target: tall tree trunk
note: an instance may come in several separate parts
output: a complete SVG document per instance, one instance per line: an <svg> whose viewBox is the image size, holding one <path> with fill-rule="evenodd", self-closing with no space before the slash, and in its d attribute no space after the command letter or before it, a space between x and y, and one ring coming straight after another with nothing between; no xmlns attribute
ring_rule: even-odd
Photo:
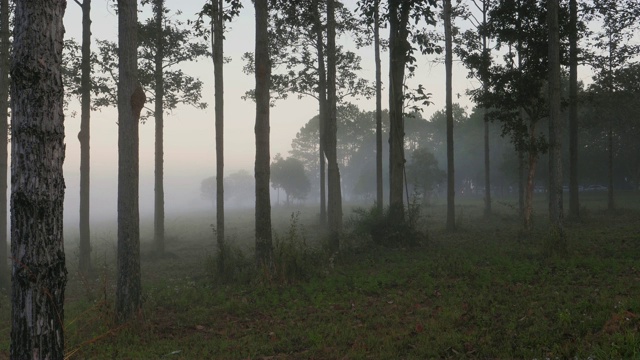
<svg viewBox="0 0 640 360"><path fill-rule="evenodd" d="M10 280L9 269L7 265L8 254L7 243L7 184L8 162L8 109L9 73L9 4L8 0L0 0L0 289L4 288L9 290Z"/></svg>
<svg viewBox="0 0 640 360"><path fill-rule="evenodd" d="M255 134L256 140L255 178L256 199L255 216L255 230L256 244L255 255L258 268L272 267L272 238L270 192L269 186L270 176L270 144L269 140L270 132L269 117L270 95L269 90L271 71L271 62L269 56L268 20L268 0L255 0L256 38L255 46L256 112Z"/></svg>
<svg viewBox="0 0 640 360"><path fill-rule="evenodd" d="M91 20L90 16L91 4L91 0L83 0L82 5L82 60L81 67L82 71L81 80L81 116L80 133L77 135L80 142L81 157L80 166L80 190L79 229L80 233L79 256L79 269L80 273L86 276L90 273L91 269L90 214L90 131L91 77Z"/></svg>
<svg viewBox="0 0 640 360"><path fill-rule="evenodd" d="M613 168L614 157L613 126L613 119L611 113L608 123L608 180L609 184L608 189L608 210L612 212L615 208L614 197L614 186L613 175L614 177ZM613 61L614 51L613 34L609 33L609 51L608 64L609 86L609 97L613 98L614 93L613 80Z"/></svg>
<svg viewBox="0 0 640 360"><path fill-rule="evenodd" d="M491 183L491 171L490 166L491 162L490 155L490 128L488 112L489 109L484 109L484 159L485 181L485 201L484 216L490 216L492 212ZM483 0L482 5L482 10L483 18L482 23L486 28L487 22L487 15L489 8L488 0ZM482 49L483 57L487 57L488 48L487 43L487 36L483 31L482 38ZM482 83L484 93L488 92L488 82L485 77ZM489 63L485 63L488 67Z"/></svg>
<svg viewBox="0 0 640 360"><path fill-rule="evenodd" d="M446 112L447 134L447 223L446 227L450 231L454 230L456 226L455 221L455 178L454 155L453 123L452 96L452 45L451 0L444 0L444 20L445 42L446 93Z"/></svg>
<svg viewBox="0 0 640 360"><path fill-rule="evenodd" d="M577 29L577 0L569 0L570 10L570 25L569 38L570 44L569 95L569 136L570 146L569 150L570 154L570 169L569 173L570 179L569 183L570 209L570 215L575 218L579 218L579 207L580 209L579 198L578 167L578 116L577 112L578 104L577 98L578 88L577 74L578 60L578 53L577 42L578 38Z"/></svg>
<svg viewBox="0 0 640 360"><path fill-rule="evenodd" d="M555 253L563 254L567 251L563 230L563 183L562 150L563 122L560 112L561 91L560 84L560 42L558 18L558 1L554 0L547 0L549 35L549 158L549 213L551 229L551 235L547 241L546 252L550 254Z"/></svg>
<svg viewBox="0 0 640 360"><path fill-rule="evenodd" d="M328 113L326 88L327 90L327 78L325 66L324 36L320 13L320 4L318 0L314 0L315 17L314 21L316 30L316 51L318 59L318 91L319 113L319 148L320 204L320 222L323 226L327 223L326 188L326 177L325 168L326 164L325 155L325 132Z"/></svg>
<svg viewBox="0 0 640 360"><path fill-rule="evenodd" d="M121 323L129 320L139 314L142 305L140 263L139 207L139 116L146 100L144 92L138 81L137 60L137 0L118 0L119 75L118 90L118 148L119 152L118 167L118 216L117 277L116 300L116 320Z"/></svg>
<svg viewBox="0 0 640 360"><path fill-rule="evenodd" d="M406 29L409 12L409 4L394 0L389 0L389 53L390 57L389 72L389 115L390 119L389 150L390 212L394 218L400 219L404 218L403 185L405 160L404 155L404 126L403 115L404 99L403 88L406 59L408 30Z"/></svg>
<svg viewBox="0 0 640 360"><path fill-rule="evenodd" d="M224 29L223 6L222 0L212 0L213 9L212 20L212 42L214 69L215 85L215 130L216 154L216 232L219 255L218 260L218 273L223 274L224 270L225 252L225 224L224 191L224 91L223 70L224 58L223 54Z"/></svg>
<svg viewBox="0 0 640 360"><path fill-rule="evenodd" d="M336 47L335 40L336 36L335 7L335 0L327 0L327 95L328 113L325 136L328 167L328 216L332 250L337 251L339 247L339 234L342 228L342 205L341 186L339 169L337 159L337 108L336 85Z"/></svg>
<svg viewBox="0 0 640 360"><path fill-rule="evenodd" d="M374 0L374 42L376 77L376 153L376 190L377 198L376 202L378 211L382 214L383 206L383 177L382 162L383 156L382 151L382 93L381 87L382 83L381 78L381 67L380 44L380 36L379 32L380 26L379 12L380 0Z"/></svg>
<svg viewBox="0 0 640 360"><path fill-rule="evenodd" d="M164 15L164 0L155 0L154 4L156 27L156 43L155 66L154 72L155 80L155 107L154 111L155 121L155 170L154 174L155 178L154 197L154 235L156 251L158 255L164 254L165 248L165 218L164 195L164 143L163 139L164 117L163 105L164 91L164 76L163 69L164 47L163 25Z"/></svg>
<svg viewBox="0 0 640 360"><path fill-rule="evenodd" d="M12 272L12 318L10 359L64 359L64 297L67 274L63 241L63 213L64 191L63 163L65 158L63 97L64 93L61 74L64 33L63 18L67 2L63 0L16 0L13 55L11 63L12 152L11 207L11 224L12 234L11 253L13 261Z"/></svg>

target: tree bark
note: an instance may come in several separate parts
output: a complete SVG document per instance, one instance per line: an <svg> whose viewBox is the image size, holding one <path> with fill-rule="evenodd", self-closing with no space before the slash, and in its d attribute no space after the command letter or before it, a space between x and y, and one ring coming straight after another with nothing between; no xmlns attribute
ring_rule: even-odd
<svg viewBox="0 0 640 360"><path fill-rule="evenodd" d="M551 235L547 243L546 250L548 254L556 253L563 254L567 251L563 230L563 183L562 150L563 122L560 112L561 93L560 82L560 42L558 18L558 9L559 5L557 0L547 0L549 35L549 158L549 213L551 229Z"/></svg>
<svg viewBox="0 0 640 360"><path fill-rule="evenodd" d="M454 155L453 123L452 98L452 39L451 8L451 0L444 0L444 20L445 42L445 48L446 106L447 140L447 230L451 231L455 229L456 225L455 220L455 178Z"/></svg>
<svg viewBox="0 0 640 360"><path fill-rule="evenodd" d="M9 269L7 265L8 254L7 241L7 187L8 159L8 121L9 63L9 4L8 0L0 0L0 289L4 288L8 290L10 283Z"/></svg>
<svg viewBox="0 0 640 360"><path fill-rule="evenodd" d="M379 31L380 25L379 12L380 0L374 0L374 44L376 76L376 152L376 203L378 211L382 214L383 208L383 186L382 141L382 92L381 69L380 42L380 36Z"/></svg>
<svg viewBox="0 0 640 360"><path fill-rule="evenodd" d="M81 78L81 116L80 133L77 135L80 143L80 192L79 225L80 238L79 249L79 269L80 273L86 276L91 272L90 212L90 122L91 100L91 20L90 16L91 6L91 0L83 0L82 5L82 58L81 69L82 73Z"/></svg>
<svg viewBox="0 0 640 360"><path fill-rule="evenodd" d="M164 140L163 142L164 118L163 104L164 96L164 75L163 70L164 48L163 23L164 17L164 0L154 0L154 4L156 27L156 43L155 66L154 72L155 80L155 107L154 111L155 121L155 164L154 179L155 183L154 192L154 237L156 254L160 255L165 252L165 217L164 194Z"/></svg>
<svg viewBox="0 0 640 360"><path fill-rule="evenodd" d="M12 155L11 201L12 257L12 298L11 359L64 359L64 296L67 274L63 241L63 213L64 191L63 163L65 158L63 97L64 93L61 74L64 33L63 18L67 2L63 0L16 0L13 56L11 61Z"/></svg>
<svg viewBox="0 0 640 360"><path fill-rule="evenodd" d="M218 270L219 274L224 274L225 248L225 219L224 196L224 85L223 70L224 58L223 53L224 29L223 6L222 0L212 0L213 9L212 18L212 47L213 51L215 100L215 131L216 155L216 232L219 255L218 260Z"/></svg>
<svg viewBox="0 0 640 360"><path fill-rule="evenodd" d="M328 223L331 234L331 247L333 251L337 251L339 247L339 234L342 228L342 203L340 174L337 159L337 117L336 76L336 46L335 42L336 34L335 9L335 0L327 0L327 95L328 113L325 137L326 143L325 151L327 155L328 171Z"/></svg>
<svg viewBox="0 0 640 360"><path fill-rule="evenodd" d="M390 211L393 217L401 220L404 216L403 191L404 167L405 163L404 152L404 140L403 101L404 97L403 90L406 56L409 45L407 40L408 36L407 26L409 14L409 4L396 0L389 0L389 52L390 56L389 75L389 106L390 128L389 141L390 147L389 151L390 191Z"/></svg>
<svg viewBox="0 0 640 360"><path fill-rule="evenodd" d="M580 205L579 200L578 165L578 116L577 112L578 106L577 96L578 90L577 70L578 64L578 53L577 42L578 38L577 29L577 0L569 0L570 12L570 30L569 35L570 47L569 92L569 136L570 146L569 150L570 154L570 169L569 173L570 179L569 185L570 207L570 215L575 218L579 218Z"/></svg>
<svg viewBox="0 0 640 360"><path fill-rule="evenodd" d="M143 89L138 82L137 59L137 0L118 0L119 75L118 90L118 148L119 152L118 169L118 216L117 277L116 302L116 321L122 323L130 320L139 313L142 305L141 290L139 222L139 116L146 100Z"/></svg>
<svg viewBox="0 0 640 360"><path fill-rule="evenodd" d="M256 114L255 134L256 140L255 181L256 198L255 217L255 230L256 244L255 255L258 268L272 268L272 237L270 191L269 183L270 179L270 132L269 117L270 95L269 90L271 70L271 62L269 56L269 48L268 25L269 17L267 0L255 0L256 40L255 46Z"/></svg>

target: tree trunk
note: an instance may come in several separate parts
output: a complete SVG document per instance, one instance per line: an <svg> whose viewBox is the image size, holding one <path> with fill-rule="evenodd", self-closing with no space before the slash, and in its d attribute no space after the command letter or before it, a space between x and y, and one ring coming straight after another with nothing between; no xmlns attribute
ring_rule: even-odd
<svg viewBox="0 0 640 360"><path fill-rule="evenodd" d="M165 218L164 195L164 161L163 157L164 153L163 139L164 115L163 107L164 89L164 76L163 69L164 47L163 25L164 15L164 0L155 0L154 7L155 11L156 31L156 43L155 66L154 72L155 80L155 108L154 112L155 118L155 167L154 208L154 235L156 252L159 256L165 252Z"/></svg>
<svg viewBox="0 0 640 360"><path fill-rule="evenodd" d="M320 224L325 225L327 222L326 190L325 155L325 132L328 114L326 88L327 90L327 79L325 66L324 43L324 36L322 28L320 12L320 5L318 0L314 1L316 37L316 51L318 59L318 91L319 113L319 142L320 198Z"/></svg>
<svg viewBox="0 0 640 360"><path fill-rule="evenodd" d="M612 212L615 208L614 193L614 183L613 179L614 175L613 170L614 157L614 153L613 130L613 120L610 118L608 126L608 170L608 210Z"/></svg>
<svg viewBox="0 0 640 360"><path fill-rule="evenodd" d="M271 62L269 56L268 22L269 18L267 0L255 0L256 38L255 46L256 112L255 134L256 140L255 178L256 199L255 216L255 228L256 244L255 255L258 268L272 268L272 238L270 192L269 184L270 178L270 147L269 138L270 132L269 117L270 95L269 90L271 71Z"/></svg>
<svg viewBox="0 0 640 360"><path fill-rule="evenodd" d="M569 150L570 154L570 169L569 173L570 179L569 183L570 209L570 215L575 218L579 218L579 212L580 208L579 199L578 166L578 116L577 112L578 104L577 96L578 90L577 72L578 62L578 54L577 42L578 38L577 29L577 0L570 0L570 30L569 32L570 44L569 95L569 136L570 146Z"/></svg>
<svg viewBox="0 0 640 360"><path fill-rule="evenodd" d="M80 143L81 156L80 173L80 190L79 229L80 233L79 256L79 269L80 273L86 276L90 273L91 269L90 214L90 133L91 89L91 21L90 16L91 0L83 0L82 5L83 23L82 40L82 60L81 67L82 71L81 84L81 121L80 132L78 136Z"/></svg>
<svg viewBox="0 0 640 360"><path fill-rule="evenodd" d="M224 270L225 226L224 193L224 92L223 69L224 59L223 54L224 28L223 7L222 0L212 0L213 9L212 18L212 42L215 85L215 130L216 154L216 232L219 255L218 260L218 273L223 274Z"/></svg>
<svg viewBox="0 0 640 360"><path fill-rule="evenodd" d="M525 209L525 178L526 180L525 173L525 166L524 153L521 149L518 152L518 208L520 217L523 218Z"/></svg>
<svg viewBox="0 0 640 360"><path fill-rule="evenodd" d="M484 159L485 181L485 203L484 216L490 216L492 212L491 184L490 153L490 128L488 112L489 109L484 109ZM482 23L485 27L487 23L487 14L489 9L488 0L483 0L482 5L483 22ZM487 36L483 32L482 39L482 48L483 56L487 56L488 47L487 46ZM488 91L488 82L485 77L482 84L484 93Z"/></svg>
<svg viewBox="0 0 640 360"><path fill-rule="evenodd" d="M7 265L8 254L7 243L7 184L8 162L8 109L9 73L9 4L8 0L0 0L0 289L4 288L8 290L10 283L9 269Z"/></svg>
<svg viewBox="0 0 640 360"><path fill-rule="evenodd" d="M382 151L382 112L381 71L380 42L380 37L379 30L380 26L379 11L379 4L380 0L374 0L374 42L376 77L376 152L376 191L377 197L376 203L378 211L382 214L383 208L383 177L382 162L383 156Z"/></svg>
<svg viewBox="0 0 640 360"><path fill-rule="evenodd" d="M408 49L407 39L408 35L407 25L409 12L408 5L396 0L390 0L389 5L389 52L390 56L389 75L389 115L390 119L389 150L390 212L394 218L400 219L404 217L403 191L404 167L405 163L404 152L404 126L403 115L404 95L403 90L406 56Z"/></svg>
<svg viewBox="0 0 640 360"><path fill-rule="evenodd" d="M328 113L325 137L326 143L325 151L327 155L328 169L328 223L331 234L330 239L331 247L333 251L337 251L339 247L339 234L342 228L342 202L340 176L337 158L337 117L336 76L336 47L335 40L336 36L335 7L335 0L327 0L327 95Z"/></svg>
<svg viewBox="0 0 640 360"><path fill-rule="evenodd" d="M445 42L446 91L447 144L447 230L451 231L455 229L456 225L455 220L455 178L454 155L453 123L452 98L452 39L451 8L451 0L444 0L444 20Z"/></svg>
<svg viewBox="0 0 640 360"><path fill-rule="evenodd" d="M484 109L484 155L485 195L484 202L485 200L484 216L490 216L492 212L491 182L490 159L490 125L488 117L488 109Z"/></svg>
<svg viewBox="0 0 640 360"><path fill-rule="evenodd" d="M532 230L533 202L533 198L534 182L537 163L538 159L537 154L534 150L528 150L528 166L524 199L524 217L523 215L524 230L528 231Z"/></svg>
<svg viewBox="0 0 640 360"><path fill-rule="evenodd" d="M551 235L547 241L546 251L549 255L554 253L563 254L567 251L563 229L563 191L562 150L563 122L560 112L561 91L560 84L560 42L558 18L558 9L559 5L556 0L547 0L548 15L549 35L549 156L549 214L551 229Z"/></svg>
<svg viewBox="0 0 640 360"><path fill-rule="evenodd" d="M64 359L64 295L67 276L63 243L63 213L64 191L63 163L65 155L64 134L63 90L61 74L64 33L63 18L67 2L63 0L16 0L13 55L11 63L12 152L11 207L11 224L12 234L11 253L13 261L12 272L12 318L10 359Z"/></svg>
<svg viewBox="0 0 640 360"><path fill-rule="evenodd" d="M118 148L119 152L118 169L118 231L116 309L117 322L122 323L130 320L140 312L142 303L141 290L139 222L139 150L138 129L140 112L144 106L146 100L144 92L138 81L137 60L137 0L118 0L119 75L118 90Z"/></svg>

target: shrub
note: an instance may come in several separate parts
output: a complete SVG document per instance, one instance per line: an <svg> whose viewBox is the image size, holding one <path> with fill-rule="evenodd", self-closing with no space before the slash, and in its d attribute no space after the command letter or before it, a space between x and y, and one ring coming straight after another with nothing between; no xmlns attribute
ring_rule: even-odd
<svg viewBox="0 0 640 360"><path fill-rule="evenodd" d="M381 211L375 205L369 208L356 208L347 223L353 237L365 242L369 240L375 244L390 247L395 247L416 246L421 245L428 240L428 235L422 223L421 210L420 204L413 202L405 209L404 217L394 216L388 207Z"/></svg>

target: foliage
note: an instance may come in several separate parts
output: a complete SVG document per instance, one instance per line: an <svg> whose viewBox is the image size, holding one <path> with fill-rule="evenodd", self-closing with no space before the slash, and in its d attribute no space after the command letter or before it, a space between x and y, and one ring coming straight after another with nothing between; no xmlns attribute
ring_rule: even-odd
<svg viewBox="0 0 640 360"><path fill-rule="evenodd" d="M314 276L318 275L320 268L320 260L322 257L317 249L315 250L309 247L303 226L300 223L300 213L291 213L289 228L282 236L275 232L274 237L273 264L274 262L273 272L264 272L264 280L271 284L277 284L281 285L292 284L304 281L308 281Z"/></svg>
<svg viewBox="0 0 640 360"><path fill-rule="evenodd" d="M370 239L374 244L390 248L400 247L424 245L428 237L427 233L423 227L423 222L420 205L415 201L409 204L406 214L403 218L398 219L393 212L387 207L381 212L377 206L373 206L369 208L358 208L354 209L353 214L349 220L347 226L352 232L351 236L362 239Z"/></svg>
<svg viewBox="0 0 640 360"><path fill-rule="evenodd" d="M299 160L293 157L285 159L278 153L271 165L271 178L272 187L276 189L283 189L286 193L288 205L290 202L290 198L301 200L304 200L310 191L311 187L308 177L307 177L303 163Z"/></svg>
<svg viewBox="0 0 640 360"><path fill-rule="evenodd" d="M210 55L206 44L197 40L193 29L177 18L165 16L165 22L163 26L164 56L163 62L164 82L164 89L163 108L168 112L175 109L179 104L186 104L201 109L207 108L207 104L201 101L202 81L187 74L181 69L175 67L176 65L195 60L200 57ZM118 65L118 49L116 43L106 40L97 40L97 53L92 54L92 65L94 76L92 76L92 87L94 93L92 106L94 110L101 107L117 105L117 95L115 90L118 79L117 71ZM155 19L149 18L145 23L139 23L138 78L145 91L147 99L146 104L153 104L155 100L155 75L156 28ZM72 67L67 71L71 74L80 74L75 64L79 64L81 58L80 53L75 50L69 54ZM145 106L146 112L140 116L143 121L153 116L154 109ZM177 16L182 14L178 11Z"/></svg>
<svg viewBox="0 0 640 360"><path fill-rule="evenodd" d="M438 162L433 154L424 148L418 148L411 153L411 161L407 164L406 169L407 173L406 177L409 184L413 185L414 192L418 193L422 195L423 201L427 202L433 189L445 179L446 173L438 167Z"/></svg>
<svg viewBox="0 0 640 360"><path fill-rule="evenodd" d="M292 93L301 98L307 95L320 100L322 82L320 68L326 68L326 20L324 16L325 1L304 0L306 1L274 1L270 14L271 20L269 25L271 58L274 63L271 78L272 101L286 98ZM336 88L338 101L343 102L346 98L363 96L369 98L375 93L368 81L359 76L361 57L339 45L336 49ZM350 11L342 2L336 1L336 36L350 34L360 43L363 32L358 22ZM246 53L242 56L245 62L244 72L251 75L255 68L253 53ZM254 90L248 90L245 98L254 98ZM318 37L322 39L322 48L319 48ZM322 64L319 60L322 53Z"/></svg>

